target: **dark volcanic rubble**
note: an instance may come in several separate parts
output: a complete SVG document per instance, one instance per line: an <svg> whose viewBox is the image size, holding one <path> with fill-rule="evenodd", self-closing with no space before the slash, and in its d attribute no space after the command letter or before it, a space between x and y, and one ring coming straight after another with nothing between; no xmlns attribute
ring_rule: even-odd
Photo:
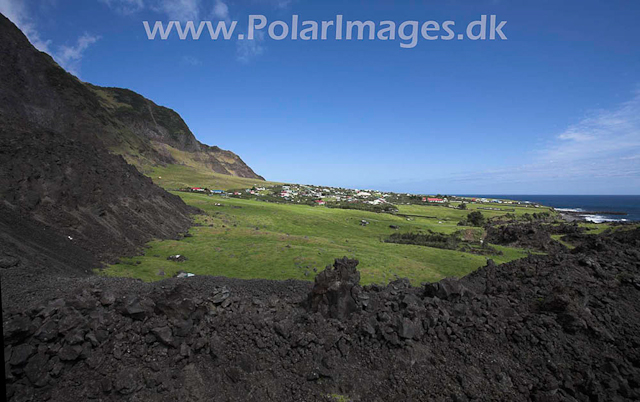
<svg viewBox="0 0 640 402"><path fill-rule="evenodd" d="M74 287L45 296L45 300L31 305L26 313L15 305L4 317L6 383L10 400L279 400L331 400L337 394L353 400L431 400L440 401L493 400L576 401L634 400L640 399L640 229L592 237L573 251L549 256L534 256L498 266L492 263L460 280L452 279L412 288L406 280L398 280L386 286L360 286L356 260L341 259L318 275L315 284L296 281L250 281L199 277L167 280L151 285L132 280L78 279Z"/></svg>
<svg viewBox="0 0 640 402"><path fill-rule="evenodd" d="M552 239L550 234L576 233L578 230L568 225L552 226L554 225L544 225L537 223L529 223L525 224L494 225L487 228L487 234L485 241L491 244L503 245L522 248L531 249L544 252L562 252L565 248L562 244Z"/></svg>
<svg viewBox="0 0 640 402"><path fill-rule="evenodd" d="M489 228L488 242L534 248L548 253L497 266L493 262L460 280L450 278L415 288L405 279L382 285L361 286L356 260L342 258L319 274L315 282L246 280L206 277L176 278L150 284L134 280L92 276L89 271L105 261L136 253L150 239L178 238L192 223L193 209L158 187L109 149L130 146L163 162L141 139L120 136L122 127L142 125L142 135L155 136L144 111L164 118L176 133L185 127L179 116L125 90L89 87L60 69L52 59L35 50L13 24L0 15L0 82L0 268L2 296L5 382L9 401L157 400L162 401L311 401L315 400L408 401L532 400L537 401L628 401L640 399L640 229L617 231L596 236L584 234L572 227L510 226ZM95 91L134 106L132 114L114 115ZM578 247L571 251L551 239L549 233L566 233ZM175 146L199 146L187 131ZM244 176L258 178L247 166ZM209 147L205 152L231 155Z"/></svg>

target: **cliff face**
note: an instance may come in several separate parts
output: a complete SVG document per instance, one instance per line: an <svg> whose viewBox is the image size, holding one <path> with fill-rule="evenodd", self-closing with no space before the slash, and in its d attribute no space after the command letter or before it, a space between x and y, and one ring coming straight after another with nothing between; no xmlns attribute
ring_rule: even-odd
<svg viewBox="0 0 640 402"><path fill-rule="evenodd" d="M0 143L0 258L18 258L14 255L18 249L26 272L32 269L66 271L70 274L86 273L97 261L112 260L120 256L135 253L145 243L154 238L176 238L192 224L190 216L195 210L155 185L121 157L110 152L107 147L117 139L118 129L115 118L103 107L92 89L61 69L49 56L34 49L26 38L7 18L0 16ZM32 238L40 241L31 241L24 227L32 227ZM4 272L2 280L3 288L10 275Z"/></svg>
<svg viewBox="0 0 640 402"><path fill-rule="evenodd" d="M160 106L138 94L126 89L101 87L85 84L97 98L102 109L106 111L115 129L115 134L108 141L109 147L115 152L122 154L128 161L143 168L149 165L185 164L222 174L265 180L258 175L235 154L230 151L223 150L216 146L212 147L199 142L179 114L168 108Z"/></svg>
<svg viewBox="0 0 640 402"><path fill-rule="evenodd" d="M0 25L3 40L0 44L0 118L0 126L13 130L17 128L30 129L37 127L80 140L101 143L113 153L119 154L143 171L146 167L170 164L185 164L223 174L263 180L234 153L200 143L195 137L183 120L175 111L158 105L133 91L117 88L104 88L82 82L59 67L51 57L34 49L24 35L8 20L2 15Z"/></svg>

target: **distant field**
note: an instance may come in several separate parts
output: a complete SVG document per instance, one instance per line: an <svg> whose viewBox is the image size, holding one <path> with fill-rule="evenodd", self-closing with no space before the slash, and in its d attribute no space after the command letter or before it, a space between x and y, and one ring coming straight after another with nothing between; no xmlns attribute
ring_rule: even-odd
<svg viewBox="0 0 640 402"><path fill-rule="evenodd" d="M154 183L166 189L171 190L195 186L224 190L243 188L249 188L255 185L262 186L272 186L280 183L243 178L233 176L214 173L206 170L184 165L168 165L165 167L150 167L144 172L147 176L151 177Z"/></svg>
<svg viewBox="0 0 640 402"><path fill-rule="evenodd" d="M462 210L455 208L450 208L443 206L419 205L399 205L399 214L415 215L434 216L441 220L453 220L456 224L470 212L478 209L484 215L489 218L504 215L508 213L514 214L518 216L529 214L547 212L551 212L551 208L543 207L537 208L518 205L488 204L467 204L467 210ZM457 207L460 203L452 201L451 205ZM482 208L496 208L500 211L484 209Z"/></svg>
<svg viewBox="0 0 640 402"><path fill-rule="evenodd" d="M188 203L204 210L207 214L196 217L199 225L190 230L192 236L178 241L152 241L144 256L125 259L103 271L104 275L136 277L147 281L159 280L172 275L181 270L199 275L217 275L240 278L293 279L313 280L315 274L338 257L346 256L359 259L363 283L386 283L398 277L407 277L415 284L451 276L463 276L484 265L489 257L500 263L526 256L527 251L497 246L505 254L487 257L456 251L410 245L383 243L382 239L396 231L388 225L399 225L401 231L431 230L448 233L465 228L457 226L457 222L469 212L434 206L400 206L400 213L436 217L432 218L413 217L409 218L361 211L223 198L189 193L176 193ZM204 182L199 185L215 188L236 187L247 180L224 176L213 180L220 180L211 185ZM179 175L172 171L172 184L163 183L165 187L182 187ZM166 257L176 254L186 255L188 261L180 263L168 261ZM198 181L189 175L184 178L185 184L192 185ZM368 226L359 225L362 218L370 222ZM500 214L496 211L486 211L489 216ZM482 230L478 228L466 228L472 230ZM157 173L162 176L161 168Z"/></svg>
<svg viewBox="0 0 640 402"><path fill-rule="evenodd" d="M580 222L579 226L586 228L586 234L595 235L600 234L608 230L614 232L616 231L633 230L640 226L640 225L636 224L625 226L612 226L606 223L602 223ZM566 235L559 234L557 235L551 235L551 238L559 242L564 245L568 248L571 249L575 248L575 246L561 239Z"/></svg>

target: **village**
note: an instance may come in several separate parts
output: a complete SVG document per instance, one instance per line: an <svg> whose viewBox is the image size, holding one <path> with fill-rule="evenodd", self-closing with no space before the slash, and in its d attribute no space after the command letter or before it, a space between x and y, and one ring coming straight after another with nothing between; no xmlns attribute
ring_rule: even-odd
<svg viewBox="0 0 640 402"><path fill-rule="evenodd" d="M227 197L253 199L268 202L291 203L319 206L333 206L341 204L360 204L376 206L387 205L429 205L453 208L464 208L465 204L512 205L518 205L528 207L539 208L540 205L527 201L518 201L478 197L469 197L445 195L432 195L386 192L368 189L351 189L336 187L290 184L285 184L267 187L261 186L226 191L218 189L210 189L202 187L183 188L182 191ZM498 208L488 206L480 209L493 210L501 210Z"/></svg>

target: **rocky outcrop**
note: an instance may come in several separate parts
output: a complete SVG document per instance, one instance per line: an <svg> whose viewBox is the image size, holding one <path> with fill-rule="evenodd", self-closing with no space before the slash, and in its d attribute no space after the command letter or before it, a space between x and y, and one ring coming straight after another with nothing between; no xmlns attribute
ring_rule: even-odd
<svg viewBox="0 0 640 402"><path fill-rule="evenodd" d="M334 400L329 394L360 401L406 400L518 400L553 401L610 400L630 401L640 399L640 264L640 229L594 237L575 251L530 257L499 266L491 263L466 277L413 288L406 279L382 285L359 286L355 260L341 259L318 275L317 282L244 280L200 277L166 280L152 285L129 280L86 279L67 289L43 294L44 299L6 314L4 323L6 379L10 400L240 400L324 400Z"/></svg>
<svg viewBox="0 0 640 402"><path fill-rule="evenodd" d="M569 230L569 227L555 229L548 225L544 225L536 223L528 223L526 224L493 225L488 227L485 242L492 244L503 245L536 250L546 252L561 252L565 250L564 246L551 238L550 233L554 233L557 231Z"/></svg>
<svg viewBox="0 0 640 402"><path fill-rule="evenodd" d="M345 257L341 259L336 259L333 266L328 266L316 276L314 287L308 297L307 305L311 312L319 312L325 317L329 317L337 319L343 319L348 317L357 310L356 298L360 291L359 283L360 279L360 274L357 270L358 261L349 259Z"/></svg>

